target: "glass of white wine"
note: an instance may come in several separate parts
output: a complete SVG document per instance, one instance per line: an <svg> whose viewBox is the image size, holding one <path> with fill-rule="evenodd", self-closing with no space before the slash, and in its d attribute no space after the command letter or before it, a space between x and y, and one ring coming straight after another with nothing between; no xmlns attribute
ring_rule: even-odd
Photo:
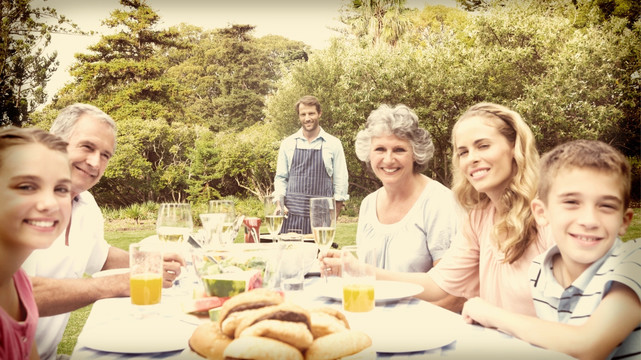
<svg viewBox="0 0 641 360"><path fill-rule="evenodd" d="M276 238L280 232L284 221L284 216L276 197L272 195L266 195L264 201L264 209L265 221L267 225L268 230L272 238L272 241L276 242ZM282 201L279 203L282 204Z"/></svg>
<svg viewBox="0 0 641 360"><path fill-rule="evenodd" d="M334 240L336 228L336 203L333 197L324 197L322 198L310 198L310 218L311 228L314 236L314 240L321 252L323 254L327 253Z"/></svg>
<svg viewBox="0 0 641 360"><path fill-rule="evenodd" d="M191 207L189 203L162 203L159 208L158 216L156 224L156 231L159 239L166 251L178 253L186 259L188 254L187 241L193 230L193 222L191 212ZM174 281L174 291L180 291L180 279L186 276L185 272L181 270L181 276Z"/></svg>
<svg viewBox="0 0 641 360"><path fill-rule="evenodd" d="M208 214L214 214L212 217L218 221L222 220L222 224L218 225L219 231L219 243L223 246L234 242L232 236L234 226L234 222L236 218L234 202L231 200L210 200L209 203Z"/></svg>
<svg viewBox="0 0 641 360"><path fill-rule="evenodd" d="M189 236L193 230L193 223L190 204L186 203L162 203L159 209L156 227L157 234L161 242L179 251L186 243Z"/></svg>

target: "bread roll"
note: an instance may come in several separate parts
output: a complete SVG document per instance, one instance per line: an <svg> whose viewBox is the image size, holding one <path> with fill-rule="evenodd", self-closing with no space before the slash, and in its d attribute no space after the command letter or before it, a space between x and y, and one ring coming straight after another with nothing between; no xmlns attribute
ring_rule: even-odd
<svg viewBox="0 0 641 360"><path fill-rule="evenodd" d="M265 337L245 336L234 340L228 345L224 352L225 359L263 360L304 360L303 355L298 349L280 341Z"/></svg>
<svg viewBox="0 0 641 360"><path fill-rule="evenodd" d="M371 346L372 342L369 336L362 331L352 330L343 331L331 334L315 339L312 344L305 353L305 360L331 360L338 359L356 354Z"/></svg>
<svg viewBox="0 0 641 360"><path fill-rule="evenodd" d="M188 342L190 349L203 357L204 357L210 360L224 360L223 353L225 349L232 340L232 339L226 336L220 331L220 325L216 322L207 322L198 326L190 338Z"/></svg>

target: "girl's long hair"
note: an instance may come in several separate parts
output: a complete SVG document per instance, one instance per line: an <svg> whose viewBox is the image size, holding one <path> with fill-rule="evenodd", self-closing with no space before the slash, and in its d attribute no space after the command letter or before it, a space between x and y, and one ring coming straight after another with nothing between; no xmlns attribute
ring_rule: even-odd
<svg viewBox="0 0 641 360"><path fill-rule="evenodd" d="M499 211L497 220L494 225L492 233L500 250L504 252L506 262L511 263L519 259L529 246L537 238L537 230L536 223L530 209L530 202L535 198L538 184L539 156L532 131L519 114L503 106L491 103L479 103L471 107L459 118L452 131L452 143L453 147L452 166L453 180L452 189L458 202L465 210L468 215L473 211L487 208L491 202L488 196L484 193L479 193L470 183L460 169L456 143L454 135L459 124L472 118L476 121L488 120L497 125L498 130L514 146L513 173L512 178L496 206Z"/></svg>

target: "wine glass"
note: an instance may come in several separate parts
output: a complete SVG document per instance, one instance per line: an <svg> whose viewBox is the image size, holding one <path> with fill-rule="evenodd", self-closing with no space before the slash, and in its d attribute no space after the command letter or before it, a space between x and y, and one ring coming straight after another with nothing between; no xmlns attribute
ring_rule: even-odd
<svg viewBox="0 0 641 360"><path fill-rule="evenodd" d="M193 223L190 204L186 203L162 203L160 206L156 226L156 231L159 239L166 251L174 252L180 255L185 259L188 259L188 253L187 242L189 237L193 230ZM180 293L188 289L180 286L181 278L185 278L189 275L185 271L181 271L181 276L174 281L174 290L171 292Z"/></svg>
<svg viewBox="0 0 641 360"><path fill-rule="evenodd" d="M213 214L214 221L219 222L223 222L219 225L214 225L214 227L218 229L219 241L221 245L226 245L232 243L234 239L232 237L235 218L236 217L234 203L232 200L210 200L209 203L208 213Z"/></svg>
<svg viewBox="0 0 641 360"><path fill-rule="evenodd" d="M321 198L310 198L310 220L312 231L314 236L314 240L323 255L326 254L333 243L336 229L336 203L333 197L325 197Z"/></svg>
<svg viewBox="0 0 641 360"><path fill-rule="evenodd" d="M167 248L170 248L175 251L179 251L184 248L189 236L193 230L193 223L190 204L186 203L162 203L160 206L156 226L156 230L160 241L165 244Z"/></svg>
<svg viewBox="0 0 641 360"><path fill-rule="evenodd" d="M276 236L280 233L282 226L284 218L281 208L277 202L277 198L272 195L267 195L264 200L264 209L265 221L267 225L268 230L272 238L272 241L276 242ZM282 201L279 203L282 204Z"/></svg>

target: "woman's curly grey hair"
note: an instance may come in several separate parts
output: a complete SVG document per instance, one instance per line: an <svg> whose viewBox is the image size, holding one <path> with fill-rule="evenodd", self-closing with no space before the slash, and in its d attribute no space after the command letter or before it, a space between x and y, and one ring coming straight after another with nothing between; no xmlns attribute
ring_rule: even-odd
<svg viewBox="0 0 641 360"><path fill-rule="evenodd" d="M401 139L409 141L413 151L414 165L413 169L414 173L421 173L428 167L428 163L434 155L434 147L430 133L426 130L420 127L418 123L418 117L413 110L405 105L400 104L393 107L386 104L381 104L378 109L372 111L367 119L365 129L359 131L356 137L355 150L357 157L362 161L366 162L369 169L370 161L369 156L371 148L371 142L372 138L389 134L396 136Z"/></svg>

